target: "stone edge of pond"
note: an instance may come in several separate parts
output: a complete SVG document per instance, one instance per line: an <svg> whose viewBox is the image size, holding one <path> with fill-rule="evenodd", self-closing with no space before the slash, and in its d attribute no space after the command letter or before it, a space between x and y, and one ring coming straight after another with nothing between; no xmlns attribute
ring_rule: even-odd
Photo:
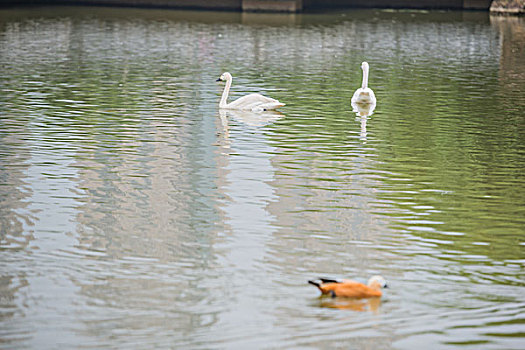
<svg viewBox="0 0 525 350"><path fill-rule="evenodd" d="M518 16L522 16L525 15L525 9L519 8L491 8L490 11L491 14L498 15Z"/></svg>
<svg viewBox="0 0 525 350"><path fill-rule="evenodd" d="M525 14L525 0L494 0L490 9L490 14L501 15L512 15L519 16Z"/></svg>

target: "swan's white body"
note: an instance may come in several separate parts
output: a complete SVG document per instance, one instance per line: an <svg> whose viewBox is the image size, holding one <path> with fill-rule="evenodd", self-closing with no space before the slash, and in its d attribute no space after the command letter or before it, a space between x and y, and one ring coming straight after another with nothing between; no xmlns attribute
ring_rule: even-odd
<svg viewBox="0 0 525 350"><path fill-rule="evenodd" d="M259 112L267 110L272 110L276 109L285 105L277 100L256 93L247 95L240 98L228 104L227 101L232 82L232 77L230 73L226 72L221 75L221 77L216 81L225 81L226 83L219 105L219 108L223 109L240 110L247 110L255 112Z"/></svg>
<svg viewBox="0 0 525 350"><path fill-rule="evenodd" d="M362 87L356 90L351 100L352 104L376 104L376 100L375 95L372 89L368 88L368 82L369 66L367 62L363 62L361 66L363 72L363 76Z"/></svg>

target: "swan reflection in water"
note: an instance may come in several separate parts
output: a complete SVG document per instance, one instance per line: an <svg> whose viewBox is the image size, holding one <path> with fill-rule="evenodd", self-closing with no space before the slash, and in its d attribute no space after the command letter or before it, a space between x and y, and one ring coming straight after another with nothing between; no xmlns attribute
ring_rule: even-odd
<svg viewBox="0 0 525 350"><path fill-rule="evenodd" d="M353 112L355 112L358 117L357 119L361 122L360 140L365 141L367 140L367 133L366 126L368 117L372 115L375 109L376 105L376 99L371 103L359 103L352 101Z"/></svg>
<svg viewBox="0 0 525 350"><path fill-rule="evenodd" d="M284 114L276 111L269 111L255 112L243 110L235 110L219 109L219 116L222 127L222 132L223 146L230 149L229 128L229 118L233 119L238 122L246 125L250 127L261 127L272 123L285 116Z"/></svg>
<svg viewBox="0 0 525 350"><path fill-rule="evenodd" d="M378 297L362 299L348 298L335 298L323 296L319 298L319 305L320 307L336 309L343 310L349 310L353 311L364 312L368 311L375 314L379 313L379 308L381 304L381 298Z"/></svg>
<svg viewBox="0 0 525 350"><path fill-rule="evenodd" d="M219 115L224 128L224 126L228 127L228 118L232 118L239 122L240 122L251 127L259 127L267 125L276 121L281 118L285 116L285 115L279 112L272 110L257 112L246 110L241 110L219 109Z"/></svg>

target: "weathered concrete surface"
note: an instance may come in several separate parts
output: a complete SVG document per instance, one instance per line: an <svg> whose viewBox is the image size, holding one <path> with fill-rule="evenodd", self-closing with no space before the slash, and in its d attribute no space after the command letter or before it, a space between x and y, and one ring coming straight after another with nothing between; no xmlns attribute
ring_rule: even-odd
<svg viewBox="0 0 525 350"><path fill-rule="evenodd" d="M525 15L525 0L493 0L492 4L490 9L491 13L501 14L514 15Z"/></svg>
<svg viewBox="0 0 525 350"><path fill-rule="evenodd" d="M242 0L242 10L252 12L264 11L279 12L299 12L303 10L303 0Z"/></svg>
<svg viewBox="0 0 525 350"><path fill-rule="evenodd" d="M132 7L170 8L189 9L224 10L233 10L238 11L242 10L242 0L0 0L0 6L43 5L76 5L99 6Z"/></svg>
<svg viewBox="0 0 525 350"><path fill-rule="evenodd" d="M488 10L492 1L493 0L409 0L303 0L304 6L305 9L314 8L347 8L351 7L368 8L401 8L424 9L463 9Z"/></svg>
<svg viewBox="0 0 525 350"><path fill-rule="evenodd" d="M124 6L170 8L204 9L211 10L260 11L279 12L300 12L304 10L316 10L338 8L404 8L427 9L456 9L479 10L489 10L492 0L368 0L0 0L0 6L41 5L86 5L109 6Z"/></svg>

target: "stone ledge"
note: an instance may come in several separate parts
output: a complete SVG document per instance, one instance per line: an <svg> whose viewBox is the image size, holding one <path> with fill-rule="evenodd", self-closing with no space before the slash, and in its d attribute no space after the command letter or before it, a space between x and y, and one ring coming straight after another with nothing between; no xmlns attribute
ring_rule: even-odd
<svg viewBox="0 0 525 350"><path fill-rule="evenodd" d="M493 14L520 15L525 15L525 9L513 8L503 8L497 7L499 8L491 8L490 11Z"/></svg>
<svg viewBox="0 0 525 350"><path fill-rule="evenodd" d="M491 14L515 15L525 15L525 0L494 0L490 9Z"/></svg>
<svg viewBox="0 0 525 350"><path fill-rule="evenodd" d="M302 11L303 5L302 0L242 0L242 10L249 12L291 12L293 13Z"/></svg>

